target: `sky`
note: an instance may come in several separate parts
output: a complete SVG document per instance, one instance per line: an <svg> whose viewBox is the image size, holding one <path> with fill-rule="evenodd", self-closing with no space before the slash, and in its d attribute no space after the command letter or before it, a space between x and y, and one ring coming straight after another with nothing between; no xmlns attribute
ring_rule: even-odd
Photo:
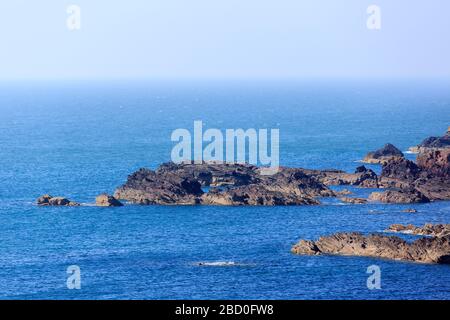
<svg viewBox="0 0 450 320"><path fill-rule="evenodd" d="M201 79L358 78L450 78L450 1L444 0L186 0L0 0L0 79L163 79ZM381 10L381 30L367 29L367 7L377 4ZM69 30L66 23L69 16L66 10L72 3L81 9L80 30Z"/></svg>

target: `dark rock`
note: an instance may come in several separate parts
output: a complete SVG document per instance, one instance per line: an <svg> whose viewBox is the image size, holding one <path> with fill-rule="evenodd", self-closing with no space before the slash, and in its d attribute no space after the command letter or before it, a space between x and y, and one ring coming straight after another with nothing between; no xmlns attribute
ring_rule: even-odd
<svg viewBox="0 0 450 320"><path fill-rule="evenodd" d="M365 236L360 233L338 233L334 235L323 237L316 241L302 240L292 247L291 251L295 254L304 255L310 255L329 254L334 255L357 256L376 257L381 258L419 262L426 263L433 263L450 264L450 236L427 238L422 238L411 243L405 241L398 237L375 234Z"/></svg>
<svg viewBox="0 0 450 320"><path fill-rule="evenodd" d="M402 152L392 144L388 143L382 148L373 152L370 152L364 157L363 162L370 163L383 163L389 160L395 159L398 158L403 158L404 156Z"/></svg>
<svg viewBox="0 0 450 320"><path fill-rule="evenodd" d="M96 197L96 206L107 207L119 207L124 205L114 197L107 194L102 194Z"/></svg>
<svg viewBox="0 0 450 320"><path fill-rule="evenodd" d="M450 148L446 148L448 149L437 150L420 153L417 157L417 164L421 169L425 171L432 176L441 177L450 179Z"/></svg>
<svg viewBox="0 0 450 320"><path fill-rule="evenodd" d="M116 190L115 194L116 198L128 200L135 203L148 204L197 204L220 205L286 205L319 204L315 197L327 197L334 196L333 191L303 170L291 168L280 168L275 175L263 175L258 167L249 165L206 162L202 164L185 163L181 164L175 164L169 163L161 165L156 171L142 169L129 176L126 184ZM203 186L212 187L208 193L204 194L201 188Z"/></svg>
<svg viewBox="0 0 450 320"><path fill-rule="evenodd" d="M362 166L358 167L355 173L347 173L343 171L337 170L304 170L309 174L314 177L319 181L324 184L328 186L337 185L351 185L366 188L378 188L379 186L378 178L376 174L373 170L365 168L366 167Z"/></svg>
<svg viewBox="0 0 450 320"><path fill-rule="evenodd" d="M419 178L422 171L415 163L409 160L402 158L398 158L389 161L384 164L382 168L381 178L387 178L396 179L400 180L413 181Z"/></svg>
<svg viewBox="0 0 450 320"><path fill-rule="evenodd" d="M450 128L449 126L445 135L441 137L429 137L424 140L417 146L409 148L409 150L413 152L420 153L430 151L434 151L443 149L450 148Z"/></svg>
<svg viewBox="0 0 450 320"><path fill-rule="evenodd" d="M163 205L172 204L197 204L203 192L201 188L201 184L193 178L180 175L175 172L171 172L157 173L148 169L141 169L129 176L127 182L116 190L114 194L114 198L127 200L133 203L149 205L154 205L159 204Z"/></svg>

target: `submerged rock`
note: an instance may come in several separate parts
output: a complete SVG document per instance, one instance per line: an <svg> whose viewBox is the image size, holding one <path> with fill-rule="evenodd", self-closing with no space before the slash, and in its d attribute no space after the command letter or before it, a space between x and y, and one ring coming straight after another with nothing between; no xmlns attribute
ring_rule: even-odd
<svg viewBox="0 0 450 320"><path fill-rule="evenodd" d="M358 204L363 204L367 203L367 200L363 198L344 197L343 197L339 199L345 203Z"/></svg>
<svg viewBox="0 0 450 320"><path fill-rule="evenodd" d="M47 194L42 196L37 199L37 205L42 206L79 206L79 204L68 199L63 197L54 197L50 195Z"/></svg>
<svg viewBox="0 0 450 320"><path fill-rule="evenodd" d="M295 254L304 255L318 255L323 254L373 257L427 263L433 263L450 264L450 236L427 238L422 238L410 243L398 237L375 234L366 236L359 233L354 232L350 233L339 233L329 236L322 237L316 241L302 240L292 247L291 252Z"/></svg>
<svg viewBox="0 0 450 320"><path fill-rule="evenodd" d="M119 207L124 205L114 197L107 194L102 194L96 197L96 206L107 207Z"/></svg>
<svg viewBox="0 0 450 320"><path fill-rule="evenodd" d="M402 152L392 144L388 143L384 147L373 152L370 152L364 157L363 162L375 164L383 163L387 161L399 158L403 158L404 156Z"/></svg>

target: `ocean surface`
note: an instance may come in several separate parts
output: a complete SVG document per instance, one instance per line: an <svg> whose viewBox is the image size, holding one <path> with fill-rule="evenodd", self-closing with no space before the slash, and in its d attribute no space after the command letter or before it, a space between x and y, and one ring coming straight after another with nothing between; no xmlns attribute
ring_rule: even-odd
<svg viewBox="0 0 450 320"><path fill-rule="evenodd" d="M450 223L450 202L408 205L345 205L327 198L320 206L278 207L150 206L127 206L118 208L76 207L39 208L34 203L37 197L46 193L64 196L79 202L93 203L96 195L105 192L111 193L126 180L128 174L142 167L156 168L160 163L169 161L173 143L170 139L171 132L179 127L193 130L193 120L202 120L206 128L280 128L280 161L282 165L317 169L334 168L353 171L364 154L389 142L404 150L431 135L442 135L450 124L450 84L436 81L376 81L255 82L117 82L60 82L0 83L0 298L9 299L450 299L450 266L421 264L366 258L327 256L297 256L290 253L290 247L302 238L312 239L339 231L383 232L390 224ZM381 267L381 290L367 289L367 268L372 265ZM70 264L81 268L81 290L69 290L66 284ZM367 195L371 190L351 188L358 195ZM402 213L405 208L416 208L418 213Z"/></svg>

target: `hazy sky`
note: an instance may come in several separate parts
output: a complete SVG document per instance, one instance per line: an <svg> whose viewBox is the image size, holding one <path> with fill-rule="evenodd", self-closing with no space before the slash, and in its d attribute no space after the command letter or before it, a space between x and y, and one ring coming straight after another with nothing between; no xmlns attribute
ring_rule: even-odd
<svg viewBox="0 0 450 320"><path fill-rule="evenodd" d="M446 0L185 0L0 0L0 79L42 78L296 78L327 77L450 77L450 1ZM70 32L66 25L66 9L71 3L81 7L81 30ZM366 25L367 7L372 4L379 5L382 11L381 30L369 30Z"/></svg>

